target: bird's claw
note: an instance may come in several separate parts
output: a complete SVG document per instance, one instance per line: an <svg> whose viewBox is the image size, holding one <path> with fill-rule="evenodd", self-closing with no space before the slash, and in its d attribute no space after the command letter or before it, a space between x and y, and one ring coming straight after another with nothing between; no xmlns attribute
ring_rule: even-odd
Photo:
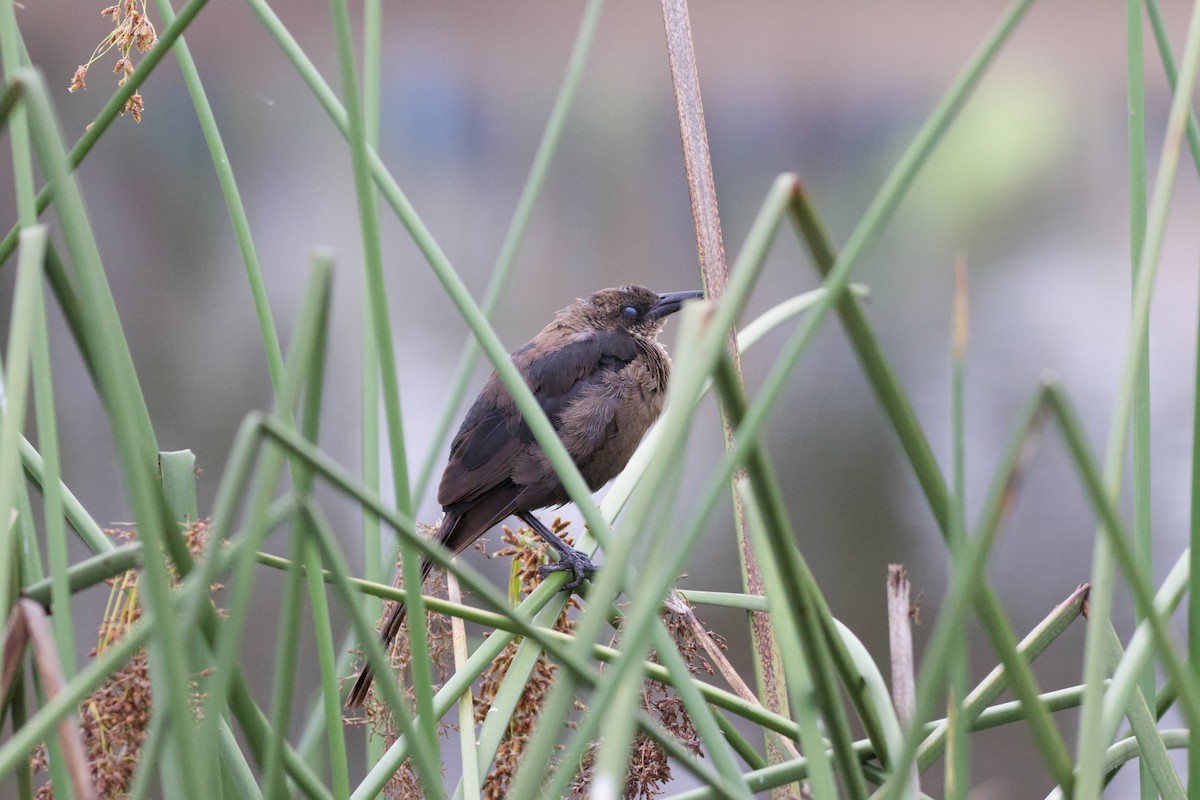
<svg viewBox="0 0 1200 800"><path fill-rule="evenodd" d="M580 587L584 581L597 571L597 568L586 554L576 550L572 551L572 555L561 556L558 561L538 567L538 574L543 579L556 572L565 571L572 571L572 578L562 587L562 591L572 592Z"/></svg>

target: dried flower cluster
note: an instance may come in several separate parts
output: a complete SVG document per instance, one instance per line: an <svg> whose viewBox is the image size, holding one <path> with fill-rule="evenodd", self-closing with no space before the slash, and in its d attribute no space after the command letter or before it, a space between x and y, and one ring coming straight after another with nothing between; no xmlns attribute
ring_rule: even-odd
<svg viewBox="0 0 1200 800"><path fill-rule="evenodd" d="M712 631L704 629L698 621L696 625L688 624L697 618L691 605L679 593L672 593L664 607L662 617L664 625L692 673L697 676L701 671L708 675L714 675L714 667L707 657L706 653L709 649L723 651L727 649L724 638ZM700 629L708 641L706 645L698 639Z"/></svg>
<svg viewBox="0 0 1200 800"><path fill-rule="evenodd" d="M112 674L100 687L81 703L78 709L92 783L100 797L112 798L124 796L133 780L152 708L151 683L146 651L140 648L123 667ZM111 589L104 617L99 628L97 645L88 655L96 657L121 638L142 615L137 585L137 571L129 570L108 580ZM196 556L203 550L208 534L207 520L191 525L185 534L189 550ZM136 539L136 530L105 530L107 535L120 543ZM46 753L43 745L35 753L31 762L35 772L46 768ZM49 800L54 797L53 786L48 782L37 791L38 800Z"/></svg>
<svg viewBox="0 0 1200 800"><path fill-rule="evenodd" d="M645 733L639 733L633 741L623 797L648 800L659 795L672 776L668 757L664 749ZM698 756L702 756L701 739L681 700L672 688L655 680L648 679L643 683L640 705L687 749ZM713 675L713 667L705 657L705 646L697 641L693 626L687 624L685 617L693 612L681 597L675 596L663 611L664 624L693 676L701 671ZM585 798L591 780L598 744L593 743L586 752L571 788L572 797ZM717 634L706 631L711 646L724 650L726 645Z"/></svg>
<svg viewBox="0 0 1200 800"><path fill-rule="evenodd" d="M121 0L103 9L100 14L112 22L114 28L95 49L89 60L77 68L68 86L68 91L73 92L86 88L86 77L91 66L115 47L118 52L118 59L112 71L119 76L118 86L122 86L134 71L132 55L135 48L140 55L150 50L157 41L157 33L147 14L146 0ZM129 112L135 121L140 123L145 101L136 91L125 103L121 113Z"/></svg>
<svg viewBox="0 0 1200 800"><path fill-rule="evenodd" d="M482 796L488 800L501 800L509 795L526 744L533 731L556 674L557 667L543 654L536 662L510 719L492 766L483 783ZM547 545L527 529L511 530L505 527L501 538L505 546L493 555L512 557L510 599L516 604L540 583L537 568L550 561ZM632 749L624 797L647 798L658 796L672 777L667 753L649 737L638 734ZM645 681L640 705L691 752L702 755L700 738L675 690L654 680ZM714 672L704 653L726 646L716 635L706 631L709 643L697 641L697 626L685 623L691 608L669 604L663 615L663 621L693 674ZM476 723L482 723L487 717L522 639L513 639L483 673L473 694ZM452 645L449 619L439 614L427 613L430 649L437 685L442 686L453 670ZM405 762L383 790L386 797L408 800L425 796L422 784L410 761ZM368 723L391 745L399 733L387 707L371 694L366 705ZM389 655L393 666L403 676L408 670L410 658L406 625L395 641ZM572 786L572 797L585 797L596 747L588 748ZM571 596L555 623L555 629L569 633L575 628L570 612L580 608L578 601ZM445 579L439 574L430 578L425 588L427 594L442 595ZM566 532L568 524L556 518L550 529L570 546L574 541ZM576 708L585 710L577 700Z"/></svg>
<svg viewBox="0 0 1200 800"><path fill-rule="evenodd" d="M509 722L508 727L496 753L493 767L482 784L482 796L488 800L500 800L507 797L520 762L521 753L536 724L537 718L548 694L557 668L543 653L535 664ZM505 527L502 539L506 546L497 552L496 556L512 556L513 583L518 596L511 599L516 601L533 590L541 582L536 569L549 561L546 544L525 528L514 532ZM476 722L483 722L521 642L520 637L513 639L485 671L474 698ZM580 606L575 598L571 596L555 623L555 629L566 632L572 631L575 625L568 612ZM550 529L568 544L573 544L572 538L565 534L567 524L556 518Z"/></svg>

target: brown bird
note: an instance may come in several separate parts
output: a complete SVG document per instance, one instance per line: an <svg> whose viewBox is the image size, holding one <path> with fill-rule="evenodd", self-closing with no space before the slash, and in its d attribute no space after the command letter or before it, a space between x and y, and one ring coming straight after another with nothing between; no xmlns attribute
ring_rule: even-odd
<svg viewBox="0 0 1200 800"><path fill-rule="evenodd" d="M698 291L657 294L639 285L600 290L560 310L550 324L511 357L593 492L622 471L643 436L661 412L670 370L670 359L657 338L667 316L679 310L684 301L704 296ZM571 592L596 570L587 555L566 545L533 515L534 510L567 503L568 495L502 382L494 372L467 414L453 442L437 496L444 513L435 539L456 554L509 516L517 516L557 552L558 562L540 567L541 576L567 569L573 576L563 589ZM385 647L393 641L405 617L404 603L395 605L380 633ZM347 701L350 706L361 705L373 679L370 665L364 667ZM434 565L423 558L420 571L423 581Z"/></svg>

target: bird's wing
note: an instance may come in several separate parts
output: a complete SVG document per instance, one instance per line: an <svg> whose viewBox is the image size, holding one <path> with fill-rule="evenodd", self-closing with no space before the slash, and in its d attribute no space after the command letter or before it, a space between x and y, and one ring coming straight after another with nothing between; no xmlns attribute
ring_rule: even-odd
<svg viewBox="0 0 1200 800"><path fill-rule="evenodd" d="M493 375L467 414L451 446L450 457L439 488L438 501L443 507L471 500L512 477L514 462L525 446L534 441L533 435L497 376ZM561 346L537 356L532 343L515 352L512 357L545 413L557 427L559 414L575 399L600 382L608 373L624 369L639 353L636 342L625 331L596 331L577 335Z"/></svg>

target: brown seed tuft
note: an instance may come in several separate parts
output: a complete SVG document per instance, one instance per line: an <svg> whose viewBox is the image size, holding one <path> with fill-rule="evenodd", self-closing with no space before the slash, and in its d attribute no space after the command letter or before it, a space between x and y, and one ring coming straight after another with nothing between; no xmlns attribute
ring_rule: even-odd
<svg viewBox="0 0 1200 800"><path fill-rule="evenodd" d="M153 706L147 653L140 648L123 667L115 672L94 692L80 703L78 710L92 783L100 797L125 797L134 777ZM138 574L134 569L108 579L111 591L106 613L98 631L97 645L88 655L96 657L122 638L142 614L138 590ZM200 521L189 527L184 534L190 552L195 556L201 552L208 537L208 521ZM107 535L119 542L136 541L137 533L133 529L106 530ZM45 746L39 746L31 762L35 773L46 768ZM39 800L52 800L55 788L48 782L39 788L36 795ZM197 710L204 696L196 690L192 697L192 704Z"/></svg>
<svg viewBox="0 0 1200 800"><path fill-rule="evenodd" d="M140 123L142 111L144 110L144 102L140 93L134 93L126 102L122 112L129 112L136 123Z"/></svg>
<svg viewBox="0 0 1200 800"><path fill-rule="evenodd" d="M553 682L557 667L542 654L537 660L514 710L494 760L493 768L485 778L481 795L488 800L500 800L507 797L523 751ZM505 526L502 537L505 547L496 552L495 556L511 556L514 594L510 599L515 603L535 589L540 581L536 568L550 561L545 543L527 529L511 530ZM520 639L513 639L485 671L474 697L476 721L481 723L491 710L496 694L516 654ZM570 632L575 628L568 611L580 606L573 596L567 602L554 625L555 630ZM567 524L556 518L550 529L568 544L573 544L573 539L566 534Z"/></svg>
<svg viewBox="0 0 1200 800"><path fill-rule="evenodd" d="M672 777L669 759L664 749L649 736L639 733L635 738L631 750L623 797L644 800L658 796ZM640 701L641 707L660 723L680 744L697 755L702 755L701 739L681 700L672 687L648 678L644 683ZM687 617L695 614L682 597L676 596L663 611L664 624L693 675L702 671L713 674L713 667L705 657L705 648L696 640L695 626L688 624ZM597 746L594 742L585 753L571 787L571 798L586 798L592 776ZM724 642L709 630L703 632L720 650L725 648Z"/></svg>
<svg viewBox="0 0 1200 800"><path fill-rule="evenodd" d="M122 2L102 8L100 14L112 24L113 28L97 46L86 63L78 67L69 84L68 91L73 92L86 88L85 81L89 68L115 47L119 56L112 72L119 76L118 86L124 85L135 70L131 55L135 47L140 55L148 52L157 42L156 30L147 15L146 0L122 0ZM123 104L122 113L128 112L139 124L144 110L144 102L140 94L135 93Z"/></svg>
<svg viewBox="0 0 1200 800"><path fill-rule="evenodd" d="M68 91L72 93L79 90L85 90L87 86L85 82L88 71L87 65L79 65L68 87Z"/></svg>

